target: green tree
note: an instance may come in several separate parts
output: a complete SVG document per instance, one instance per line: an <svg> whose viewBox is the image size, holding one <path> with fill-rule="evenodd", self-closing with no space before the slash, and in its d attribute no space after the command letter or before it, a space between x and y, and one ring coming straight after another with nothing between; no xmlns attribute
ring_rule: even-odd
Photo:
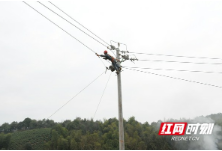
<svg viewBox="0 0 222 151"><path fill-rule="evenodd" d="M18 123L14 121L14 123L13 121L10 125L10 131L13 131L17 129L17 127Z"/></svg>
<svg viewBox="0 0 222 151"><path fill-rule="evenodd" d="M58 134L63 136L65 139L68 135L68 130L60 124L56 125L55 129L58 133Z"/></svg>
<svg viewBox="0 0 222 151"><path fill-rule="evenodd" d="M57 147L58 145L59 135L57 131L56 130L52 130L51 143L51 149L59 149Z"/></svg>
<svg viewBox="0 0 222 151"><path fill-rule="evenodd" d="M26 151L27 150L32 150L32 145L30 143L26 143L24 147Z"/></svg>
<svg viewBox="0 0 222 151"><path fill-rule="evenodd" d="M32 120L29 118L25 118L23 122L23 125L25 128L26 129L30 127L30 124Z"/></svg>
<svg viewBox="0 0 222 151"><path fill-rule="evenodd" d="M1 130L1 131L5 133L10 132L10 127L9 123L4 123L3 125L2 123Z"/></svg>
<svg viewBox="0 0 222 151"><path fill-rule="evenodd" d="M69 145L68 140L64 138L61 136L60 137L58 141L58 149L61 150L68 150L69 149Z"/></svg>
<svg viewBox="0 0 222 151"><path fill-rule="evenodd" d="M4 140L4 136L5 137L3 133L0 133L0 148L1 150L4 146L3 144Z"/></svg>

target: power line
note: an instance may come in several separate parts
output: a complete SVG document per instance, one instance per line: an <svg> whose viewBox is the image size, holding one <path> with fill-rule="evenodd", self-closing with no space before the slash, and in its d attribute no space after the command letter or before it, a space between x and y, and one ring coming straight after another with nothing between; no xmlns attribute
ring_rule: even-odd
<svg viewBox="0 0 222 151"><path fill-rule="evenodd" d="M51 115L46 119L48 119L54 115L55 114L66 105L72 100L76 97L84 90L94 82L103 74L105 73L103 72L91 82L81 90L74 96L72 98L59 108Z"/></svg>
<svg viewBox="0 0 222 151"><path fill-rule="evenodd" d="M89 47L79 40L72 35L61 27L51 20L45 16L33 7L29 5L29 4L24 1L23 1L25 4L34 10L46 19L59 28L74 39L80 43L91 51L95 53L96 53L94 50ZM103 64L105 66L106 68L106 66L102 60L100 60Z"/></svg>
<svg viewBox="0 0 222 151"><path fill-rule="evenodd" d="M78 29L84 33L88 36L90 37L102 45L106 47L108 47L102 43L90 35L88 34L84 31L69 21L54 11L42 3L38 1L38 3L39 3L46 8L61 18L70 24Z"/></svg>
<svg viewBox="0 0 222 151"><path fill-rule="evenodd" d="M154 73L150 72L141 71L141 70L132 69L124 67L126 69L140 72L145 73L146 73L158 76L165 77L173 79L180 80L188 82L195 83L203 85L210 86L218 88L222 88L221 86L219 86L211 84L199 82L197 81L189 80L181 78L174 77L161 74Z"/></svg>
<svg viewBox="0 0 222 151"><path fill-rule="evenodd" d="M205 59L211 59L218 60L222 60L222 58L216 58L202 57L188 56L179 56L175 55L163 54L157 54L143 53L131 52L127 52L130 53L137 54L141 54L155 56L164 56L173 57L186 58L190 58Z"/></svg>
<svg viewBox="0 0 222 151"><path fill-rule="evenodd" d="M102 99L107 86L111 76L112 72L111 72L109 76L108 80L106 84L101 97L98 105L97 104L97 108L94 114L93 119L95 118L96 113L98 109Z"/></svg>
<svg viewBox="0 0 222 151"><path fill-rule="evenodd" d="M201 62L186 62L188 61L184 62L171 60L151 60L147 59L143 60L144 59L140 59L137 61L143 61L158 62L163 62L176 63L191 64L205 64L218 65L222 65L222 63L215 63Z"/></svg>
<svg viewBox="0 0 222 151"><path fill-rule="evenodd" d="M50 3L62 12L74 21L84 28L92 34L102 41L108 45L110 45L102 39L91 31L80 23L72 17L66 13L61 9L57 6L51 2L49 0L49 4Z"/></svg>
<svg viewBox="0 0 222 151"><path fill-rule="evenodd" d="M222 72L217 72L209 71L205 71L191 70L183 70L173 69L169 69L155 68L148 68L134 67L128 67L131 68L135 68L144 69L157 70L161 70L172 71L187 72L202 73L209 73L222 74Z"/></svg>
<svg viewBox="0 0 222 151"><path fill-rule="evenodd" d="M90 37L102 45L108 48L109 44L99 37L92 32L87 28L81 24L69 15L62 10L57 6L51 2L49 0L49 4L50 2L51 4L62 12L77 23L88 31L95 36L108 45L108 46L105 45L90 35L88 34L84 31L69 21L54 11L42 3L38 1L38 3L39 3L46 8L55 14L69 23L73 26L75 27L84 33L88 36ZM111 52L115 55L112 50Z"/></svg>
<svg viewBox="0 0 222 151"><path fill-rule="evenodd" d="M87 46L82 42L69 33L61 27L51 20L38 11L34 8L25 2L23 0L24 3L37 12L42 16L55 25L66 33L73 38L83 45L90 50L95 53L96 53L96 52Z"/></svg>

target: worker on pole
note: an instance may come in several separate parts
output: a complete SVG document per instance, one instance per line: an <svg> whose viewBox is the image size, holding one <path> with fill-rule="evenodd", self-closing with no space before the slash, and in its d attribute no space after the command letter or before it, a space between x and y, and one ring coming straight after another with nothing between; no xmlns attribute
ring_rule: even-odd
<svg viewBox="0 0 222 151"><path fill-rule="evenodd" d="M112 71L116 70L116 73L119 74L121 70L121 68L119 64L117 63L121 61L117 59L116 59L112 56L108 54L106 50L104 51L104 55L98 55L97 53L95 54L99 57L103 57L103 59L107 60L107 59L111 61L112 62L112 66L109 67L111 70Z"/></svg>

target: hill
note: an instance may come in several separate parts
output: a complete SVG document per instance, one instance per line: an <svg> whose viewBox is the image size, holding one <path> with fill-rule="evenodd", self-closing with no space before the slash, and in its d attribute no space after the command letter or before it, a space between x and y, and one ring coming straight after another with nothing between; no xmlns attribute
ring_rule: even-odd
<svg viewBox="0 0 222 151"><path fill-rule="evenodd" d="M114 118L102 121L96 121L78 118L74 119L73 121L67 120L61 123L57 123L52 120L42 120L38 121L27 118L24 121L20 122L5 123L0 126L0 149L23 150L31 149L42 150L48 149L55 150L69 149L82 150L98 150L102 149L105 150L118 149L118 120ZM139 150L148 149L162 150L177 149L222 149L222 134L220 130L222 126L222 113L217 114L213 114L205 117L201 116L194 119L181 119L179 120L171 119L167 121L179 121L191 123L202 122L215 122L214 133L209 137L201 136L202 141L190 142L179 142L171 141L171 136L162 136L158 135L159 127L162 121L154 122L150 124L147 122L143 123L137 122L133 116L127 120L124 120L125 140L125 148L131 150L135 149Z"/></svg>

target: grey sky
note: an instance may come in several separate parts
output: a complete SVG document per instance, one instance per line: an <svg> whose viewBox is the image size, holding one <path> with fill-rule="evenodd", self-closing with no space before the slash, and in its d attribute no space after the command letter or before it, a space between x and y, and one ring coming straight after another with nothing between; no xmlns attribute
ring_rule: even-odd
<svg viewBox="0 0 222 151"><path fill-rule="evenodd" d="M103 64L92 52L20 1L6 2L0 1L0 101L1 105L0 116L0 124L5 122L20 121L27 117L34 119L40 119L47 118L89 83L105 70ZM93 1L80 0L76 1L51 1L107 42L112 40L127 44L128 51L148 53L222 58L222 1L216 0L179 0L167 1L163 0L137 1L119 1L115 0L109 1L97 0ZM171 118L192 118L198 116L221 112L222 89L217 88L133 71L129 71L125 69L122 73L123 103L123 115L126 120L133 115L141 122L151 122ZM78 117L92 119L110 72L108 72L100 78L51 118L56 121L61 121ZM117 107L117 83L115 74L113 73L95 118L101 120L118 116ZM106 48L93 40L77 29L50 12L38 3L34 1L26 1L32 6L51 19L95 51L101 54ZM128 61L121 65L155 68L167 68L191 70L213 71L222 72L221 65L200 65L171 63L139 62L132 63ZM149 70L151 72L222 86L221 74L212 74L166 71L156 71ZM178 58L156 56L136 55L138 59L189 61L196 62L222 62L222 60ZM62 14L46 1L41 1L45 4L59 13ZM108 66L109 62L104 62Z"/></svg>

